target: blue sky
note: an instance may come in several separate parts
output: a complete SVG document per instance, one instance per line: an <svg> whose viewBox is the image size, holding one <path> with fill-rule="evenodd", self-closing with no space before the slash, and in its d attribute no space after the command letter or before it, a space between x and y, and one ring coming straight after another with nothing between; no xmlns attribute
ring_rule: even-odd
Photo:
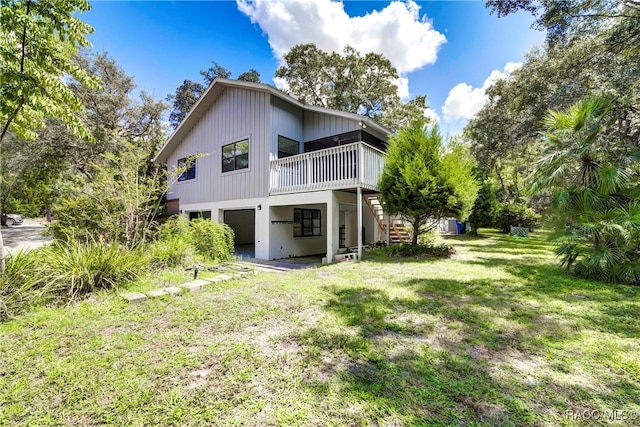
<svg viewBox="0 0 640 427"><path fill-rule="evenodd" d="M426 94L429 104L438 116L440 125L444 132L456 135L485 100L483 88L523 61L525 53L544 39L544 33L530 29L532 17L524 13L502 18L490 14L481 1L435 1L417 2L306 0L241 0L237 1L161 1L92 1L92 10L80 16L95 28L95 33L89 37L95 51L107 51L128 74L134 76L138 87L162 99L186 79L200 80L199 70L207 68L213 60L233 72L234 77L251 68L259 70L263 82L273 83L272 78L284 52L296 43L313 42L325 50L341 49L347 42L361 51L373 50L388 56L401 73L400 92L402 96Z"/></svg>

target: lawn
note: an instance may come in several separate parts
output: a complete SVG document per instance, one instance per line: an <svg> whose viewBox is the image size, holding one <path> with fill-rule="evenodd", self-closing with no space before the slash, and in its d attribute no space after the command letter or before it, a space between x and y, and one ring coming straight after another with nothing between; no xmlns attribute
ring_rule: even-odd
<svg viewBox="0 0 640 427"><path fill-rule="evenodd" d="M579 280L558 268L550 246L539 237L515 238L491 233L479 238L449 237L458 252L451 260L416 259L400 260L369 259L280 274L264 272L249 278L213 285L201 293L155 299L130 306L114 293L101 293L70 307L37 309L0 326L0 425L394 425L609 425L608 415L616 419L616 425L632 426L640 423L640 288Z"/></svg>

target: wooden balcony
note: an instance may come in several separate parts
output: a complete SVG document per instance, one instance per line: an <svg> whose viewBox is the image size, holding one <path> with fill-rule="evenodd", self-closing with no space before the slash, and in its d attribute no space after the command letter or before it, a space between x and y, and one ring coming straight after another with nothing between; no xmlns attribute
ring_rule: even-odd
<svg viewBox="0 0 640 427"><path fill-rule="evenodd" d="M354 189L358 187L367 190L378 191L378 180L383 170L385 153L362 142L357 142L349 144L301 154L271 161L270 166L270 194L279 194L325 190Z"/></svg>

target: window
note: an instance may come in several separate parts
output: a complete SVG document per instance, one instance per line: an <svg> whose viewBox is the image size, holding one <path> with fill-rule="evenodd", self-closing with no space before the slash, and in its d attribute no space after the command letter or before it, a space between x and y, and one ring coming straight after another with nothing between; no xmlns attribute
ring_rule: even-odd
<svg viewBox="0 0 640 427"><path fill-rule="evenodd" d="M282 136L278 134L278 158L283 158L299 154L299 150L300 146L299 142Z"/></svg>
<svg viewBox="0 0 640 427"><path fill-rule="evenodd" d="M321 211L318 209L304 209L294 208L294 237L302 237L321 236Z"/></svg>
<svg viewBox="0 0 640 427"><path fill-rule="evenodd" d="M189 220L192 220L200 218L205 219L211 219L211 211L193 211L189 212Z"/></svg>
<svg viewBox="0 0 640 427"><path fill-rule="evenodd" d="M179 177L178 176L178 181L182 181L191 180L196 178L196 159L187 157L178 160L177 167L178 165L178 169L182 171Z"/></svg>
<svg viewBox="0 0 640 427"><path fill-rule="evenodd" d="M227 172L249 168L249 140L244 140L222 146L222 172Z"/></svg>

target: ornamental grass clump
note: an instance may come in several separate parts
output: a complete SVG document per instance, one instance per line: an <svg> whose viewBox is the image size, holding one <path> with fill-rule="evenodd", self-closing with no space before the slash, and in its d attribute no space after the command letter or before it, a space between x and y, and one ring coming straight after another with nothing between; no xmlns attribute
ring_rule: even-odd
<svg viewBox="0 0 640 427"><path fill-rule="evenodd" d="M0 277L0 320L12 317L24 310L27 307L41 301L46 292L46 283L42 278L40 273L41 267L41 257L38 250L32 251L21 251L15 254L9 255L6 259L5 269L3 273Z"/></svg>
<svg viewBox="0 0 640 427"><path fill-rule="evenodd" d="M73 299L90 292L101 289L114 289L132 281L148 268L149 260L139 249L126 249L115 243L104 243L92 240L82 242L74 240L65 242L56 242L44 248L41 252L44 264L41 270L48 287L51 292Z"/></svg>

